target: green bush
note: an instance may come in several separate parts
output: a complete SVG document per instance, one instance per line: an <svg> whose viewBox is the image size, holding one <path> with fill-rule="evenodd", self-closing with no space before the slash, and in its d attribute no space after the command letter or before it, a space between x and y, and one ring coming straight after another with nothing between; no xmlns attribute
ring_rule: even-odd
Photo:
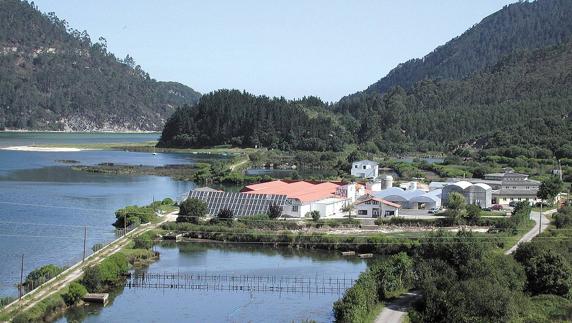
<svg viewBox="0 0 572 323"><path fill-rule="evenodd" d="M90 292L101 292L109 287L118 285L128 270L128 262L126 256L121 253L117 253L110 256L98 264L85 269L83 278L81 282Z"/></svg>
<svg viewBox="0 0 572 323"><path fill-rule="evenodd" d="M199 199L195 198L189 198L181 203L180 208L179 215L177 218L177 222L182 222L199 223L200 219L205 217L208 213L208 209L206 203Z"/></svg>
<svg viewBox="0 0 572 323"><path fill-rule="evenodd" d="M175 204L174 200L173 200L170 198L166 198L161 201L162 206L163 205L173 205Z"/></svg>
<svg viewBox="0 0 572 323"><path fill-rule="evenodd" d="M34 270L27 275L24 283L24 287L28 290L30 290L45 282L61 273L64 269L52 264L47 265L43 266Z"/></svg>
<svg viewBox="0 0 572 323"><path fill-rule="evenodd" d="M150 249L153 247L154 239L154 233L150 232L146 232L138 236L133 239L134 243L134 249Z"/></svg>
<svg viewBox="0 0 572 323"><path fill-rule="evenodd" d="M84 286L77 282L72 282L68 288L68 290L64 295L63 293L62 297L65 303L69 306L73 305L80 301L82 297L86 294L87 294L87 290Z"/></svg>
<svg viewBox="0 0 572 323"><path fill-rule="evenodd" d="M154 209L152 206L146 206L142 207L138 206L127 206L127 207L120 209L115 212L116 220L113 225L118 228L122 228L125 226L136 226L140 224L149 223L156 217Z"/></svg>
<svg viewBox="0 0 572 323"><path fill-rule="evenodd" d="M56 295L51 296L40 302L31 308L17 315L12 321L15 323L42 322L53 313L54 313L66 307L65 302L59 294L54 294Z"/></svg>
<svg viewBox="0 0 572 323"><path fill-rule="evenodd" d="M348 289L340 300L336 301L334 305L334 315L337 322L365 322L368 318L372 310L376 307L379 302L391 297L394 297L411 288L413 283L413 277L412 273L413 265L413 260L405 253L401 252L386 259L376 261L363 273L359 277L354 286Z"/></svg>

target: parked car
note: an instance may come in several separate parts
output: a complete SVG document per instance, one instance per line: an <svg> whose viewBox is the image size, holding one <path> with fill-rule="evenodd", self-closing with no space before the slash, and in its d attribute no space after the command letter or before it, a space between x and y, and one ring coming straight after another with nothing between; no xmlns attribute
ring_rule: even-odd
<svg viewBox="0 0 572 323"><path fill-rule="evenodd" d="M503 206L499 204L494 204L496 205L493 205L490 209L494 211L499 211L503 209Z"/></svg>
<svg viewBox="0 0 572 323"><path fill-rule="evenodd" d="M517 205L517 201L512 201L510 202L509 203L510 208L511 207L515 207Z"/></svg>
<svg viewBox="0 0 572 323"><path fill-rule="evenodd" d="M428 212L431 214L435 214L440 213L438 212L442 209L438 208L435 207L435 208L428 209L430 210Z"/></svg>

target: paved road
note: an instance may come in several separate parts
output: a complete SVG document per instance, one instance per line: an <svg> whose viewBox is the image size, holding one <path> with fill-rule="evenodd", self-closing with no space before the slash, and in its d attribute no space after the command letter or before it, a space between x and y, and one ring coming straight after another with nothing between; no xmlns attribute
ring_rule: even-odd
<svg viewBox="0 0 572 323"><path fill-rule="evenodd" d="M411 292L403 295L394 301L386 305L375 321L375 323L400 323L405 315L406 315L409 308L416 299L420 297L417 293ZM520 239L517 244L505 252L506 255L513 253L517 248L520 243L529 241L539 234L539 226L542 226L540 230L542 232L548 227L550 220L544 215L553 214L557 210L551 210L542 213L542 220L539 212L531 212L531 218L536 222L535 226Z"/></svg>
<svg viewBox="0 0 572 323"><path fill-rule="evenodd" d="M556 212L556 209L543 212L542 219L539 212L531 211L531 217L535 222L535 226L528 232L524 235L522 237L516 244L505 252L506 255L514 253L517 249L519 244L524 242L528 242L532 240L536 236L539 234L539 227L541 225L540 231L543 232L549 226L550 220L545 216Z"/></svg>
<svg viewBox="0 0 572 323"><path fill-rule="evenodd" d="M405 315L406 315L409 308L413 303L417 299L421 296L415 292L409 292L402 295L398 298L390 303L386 304L382 311L375 320L375 323L400 323Z"/></svg>

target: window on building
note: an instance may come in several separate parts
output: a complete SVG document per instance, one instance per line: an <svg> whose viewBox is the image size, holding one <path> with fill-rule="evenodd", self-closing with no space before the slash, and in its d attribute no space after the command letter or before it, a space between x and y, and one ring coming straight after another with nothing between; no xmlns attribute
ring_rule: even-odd
<svg viewBox="0 0 572 323"><path fill-rule="evenodd" d="M390 210L386 210L384 215L387 216L391 216L395 215L395 211L391 210L390 212Z"/></svg>
<svg viewBox="0 0 572 323"><path fill-rule="evenodd" d="M299 210L299 206L295 205L293 205L292 208L292 212L298 212Z"/></svg>
<svg viewBox="0 0 572 323"><path fill-rule="evenodd" d="M366 166L364 164L363 169L366 169Z"/></svg>
<svg viewBox="0 0 572 323"><path fill-rule="evenodd" d="M358 168L358 165L355 165L354 168Z"/></svg>
<svg viewBox="0 0 572 323"><path fill-rule="evenodd" d="M358 215L367 215L367 210L358 210Z"/></svg>

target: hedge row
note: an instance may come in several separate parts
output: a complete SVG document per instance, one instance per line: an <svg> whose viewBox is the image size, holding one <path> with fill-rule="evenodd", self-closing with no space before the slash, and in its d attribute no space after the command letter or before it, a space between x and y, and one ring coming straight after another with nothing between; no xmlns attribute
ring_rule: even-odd
<svg viewBox="0 0 572 323"><path fill-rule="evenodd" d="M351 323L367 322L376 306L382 301L399 295L413 286L413 271L414 261L405 253L401 252L386 259L380 260L370 265L368 269L360 275L354 286L348 289L340 300L336 301L334 305L334 313L336 322Z"/></svg>

